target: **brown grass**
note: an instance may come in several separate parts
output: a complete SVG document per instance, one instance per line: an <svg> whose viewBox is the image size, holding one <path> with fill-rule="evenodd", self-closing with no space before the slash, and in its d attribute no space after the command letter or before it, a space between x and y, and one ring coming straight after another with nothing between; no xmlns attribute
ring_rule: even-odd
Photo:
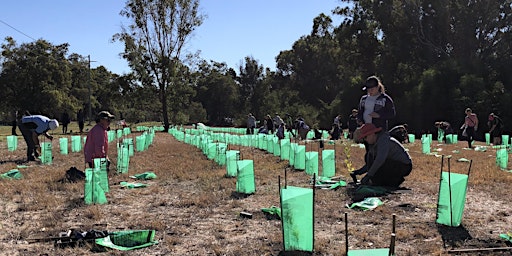
<svg viewBox="0 0 512 256"><path fill-rule="evenodd" d="M236 178L225 178L226 169L207 159L198 148L177 141L169 134L158 132L154 142L147 151L135 153L130 162L129 174L115 174L115 169L109 176L110 192L106 194L109 203L105 205L85 205L83 201L83 183L60 183L66 170L73 166L84 169L82 153L59 154L57 140L53 140L55 162L50 165L30 163L30 168L20 169L24 176L23 180L0 180L0 200L2 219L0 225L1 255L82 255L90 253L90 247L54 248L51 243L29 243L27 238L55 236L60 232L73 228L88 230L156 229L159 244L141 250L124 252L111 251L104 254L114 255L278 255L282 250L281 226L279 220L268 220L260 209L279 205L278 175L283 179L287 163L261 150L236 146L231 147L242 152L243 159L254 159L256 193L247 197L235 197ZM511 230L512 213L507 190L512 180L512 174L500 170L495 163L495 151L491 147L484 152L463 149L465 141L455 145L433 144L432 150L441 149L440 154L451 155L451 172L466 173L469 163L455 161L461 158L473 159L462 228L449 229L436 225L435 220L441 158L421 153L421 145L417 142L406 145L414 161L414 170L403 185L411 190L381 197L385 204L372 211L349 210L345 205L352 202L345 188L315 191L315 255L343 255L345 250L344 211L349 213L349 244L351 249L384 247L388 246L392 213L397 214L397 255L448 255L447 250L453 248L475 248L509 246L497 236ZM360 168L364 150L347 141L336 143L337 161L337 174L348 178L348 167ZM0 174L17 167L15 161L23 159L26 145L21 138L17 152L7 152L5 140L0 140ZM154 171L159 178L146 182L149 187L138 189L124 189L119 186L120 181L133 181L127 176L148 171ZM310 177L303 172L288 170L287 185L309 187ZM116 163L115 143L111 145L110 158ZM253 214L251 219L239 217L242 210ZM318 150L318 144L309 144L307 150ZM500 255L498 251L488 255Z"/></svg>

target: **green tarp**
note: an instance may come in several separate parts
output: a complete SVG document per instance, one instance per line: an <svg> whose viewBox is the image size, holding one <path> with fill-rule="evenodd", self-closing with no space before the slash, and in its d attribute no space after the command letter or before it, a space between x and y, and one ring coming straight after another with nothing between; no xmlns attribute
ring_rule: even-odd
<svg viewBox="0 0 512 256"><path fill-rule="evenodd" d="M468 175L455 173L442 172L439 191L437 211L437 223L454 227L458 227L461 223L466 198L466 194L468 179Z"/></svg>
<svg viewBox="0 0 512 256"><path fill-rule="evenodd" d="M124 251L132 250L146 247L157 244L159 242L154 240L155 230L127 230L125 231L119 231L113 232L106 237L96 239L95 242L97 244L105 247L119 250Z"/></svg>
<svg viewBox="0 0 512 256"><path fill-rule="evenodd" d="M137 174L130 176L132 178L142 180L147 180L156 179L157 177L157 175L155 173L151 172L143 172L145 173Z"/></svg>
<svg viewBox="0 0 512 256"><path fill-rule="evenodd" d="M18 179L18 180L23 178L23 176L19 170L17 169L13 169L9 171L0 175L0 178L5 179Z"/></svg>
<svg viewBox="0 0 512 256"><path fill-rule="evenodd" d="M304 188L289 186L286 188L282 188L280 192L282 217L282 223L284 247L285 251L305 251L309 252L313 251L314 237L313 220L314 222L313 209L313 190L309 188Z"/></svg>
<svg viewBox="0 0 512 256"><path fill-rule="evenodd" d="M147 184L139 183L128 182L122 181L121 183L120 181L120 186L124 188L130 188L128 189L139 188L145 187L149 186Z"/></svg>
<svg viewBox="0 0 512 256"><path fill-rule="evenodd" d="M347 207L351 209L355 208L360 209L365 211L370 210L372 210L379 206L383 205L383 203L379 198L375 197L370 197L366 198L362 201L353 203Z"/></svg>

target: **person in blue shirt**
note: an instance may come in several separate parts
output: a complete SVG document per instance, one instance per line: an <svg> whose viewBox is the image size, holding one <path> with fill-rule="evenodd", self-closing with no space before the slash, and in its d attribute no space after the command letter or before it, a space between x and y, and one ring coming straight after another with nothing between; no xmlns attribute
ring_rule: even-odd
<svg viewBox="0 0 512 256"><path fill-rule="evenodd" d="M35 161L35 158L39 157L40 153L40 144L38 136L42 134L49 139L52 140L54 137L47 133L50 130L54 130L59 126L59 122L55 119L51 119L45 116L41 115L29 115L21 118L18 126L20 130L27 145L27 161Z"/></svg>

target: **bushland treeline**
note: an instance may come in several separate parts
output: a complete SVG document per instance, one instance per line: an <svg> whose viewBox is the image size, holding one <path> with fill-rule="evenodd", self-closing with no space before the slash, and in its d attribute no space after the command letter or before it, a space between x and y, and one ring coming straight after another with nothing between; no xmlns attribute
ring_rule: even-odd
<svg viewBox="0 0 512 256"><path fill-rule="evenodd" d="M310 126L329 129L335 116L340 113L346 119L352 109L357 107L365 79L371 75L379 76L396 105L397 115L391 124L407 123L415 132L434 130L434 121L447 120L456 128L462 124L466 107L471 107L481 120L481 132L485 131L488 113L493 112L502 118L508 131L512 129L512 49L512 1L424 0L355 1L341 0L339 7L329 14L320 14L313 20L310 34L298 38L290 49L283 49L277 57L275 70L258 64L257 56L241 56L241 66L233 68L213 60L203 60L188 54L175 62L175 72L169 74L172 89L163 94L159 93L158 83L140 74L144 73L133 64L133 73L116 75L103 66L90 69L89 57L69 52L67 44L54 45L43 39L19 45L10 36L4 39L0 61L0 113L3 121L10 121L14 110L45 114L58 118L63 111L68 111L72 117L82 107L88 114L89 104L93 113L103 110L108 110L130 122L143 121L162 121L163 111L167 112L170 124L203 122L212 125L222 125L230 117L236 125L245 125L247 113L253 113L260 121L268 114L303 116ZM139 48L132 48L123 55L129 61L134 62L133 52ZM332 23L335 16L341 16L339 24ZM287 29L280 26L268 29Z"/></svg>

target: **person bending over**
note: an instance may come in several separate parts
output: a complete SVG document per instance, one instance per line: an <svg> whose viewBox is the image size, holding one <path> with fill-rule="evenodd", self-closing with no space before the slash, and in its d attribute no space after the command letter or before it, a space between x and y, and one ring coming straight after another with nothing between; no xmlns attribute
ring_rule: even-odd
<svg viewBox="0 0 512 256"><path fill-rule="evenodd" d="M384 132L382 127L376 127L374 124L368 123L360 127L358 132L354 134L358 135L358 139L366 141L369 146L365 155L365 165L359 169L350 174L356 184L358 175L366 174L360 182L364 185L370 185L392 187L398 188L404 181L404 177L409 175L412 170L412 159L408 153L400 143L386 132Z"/></svg>

